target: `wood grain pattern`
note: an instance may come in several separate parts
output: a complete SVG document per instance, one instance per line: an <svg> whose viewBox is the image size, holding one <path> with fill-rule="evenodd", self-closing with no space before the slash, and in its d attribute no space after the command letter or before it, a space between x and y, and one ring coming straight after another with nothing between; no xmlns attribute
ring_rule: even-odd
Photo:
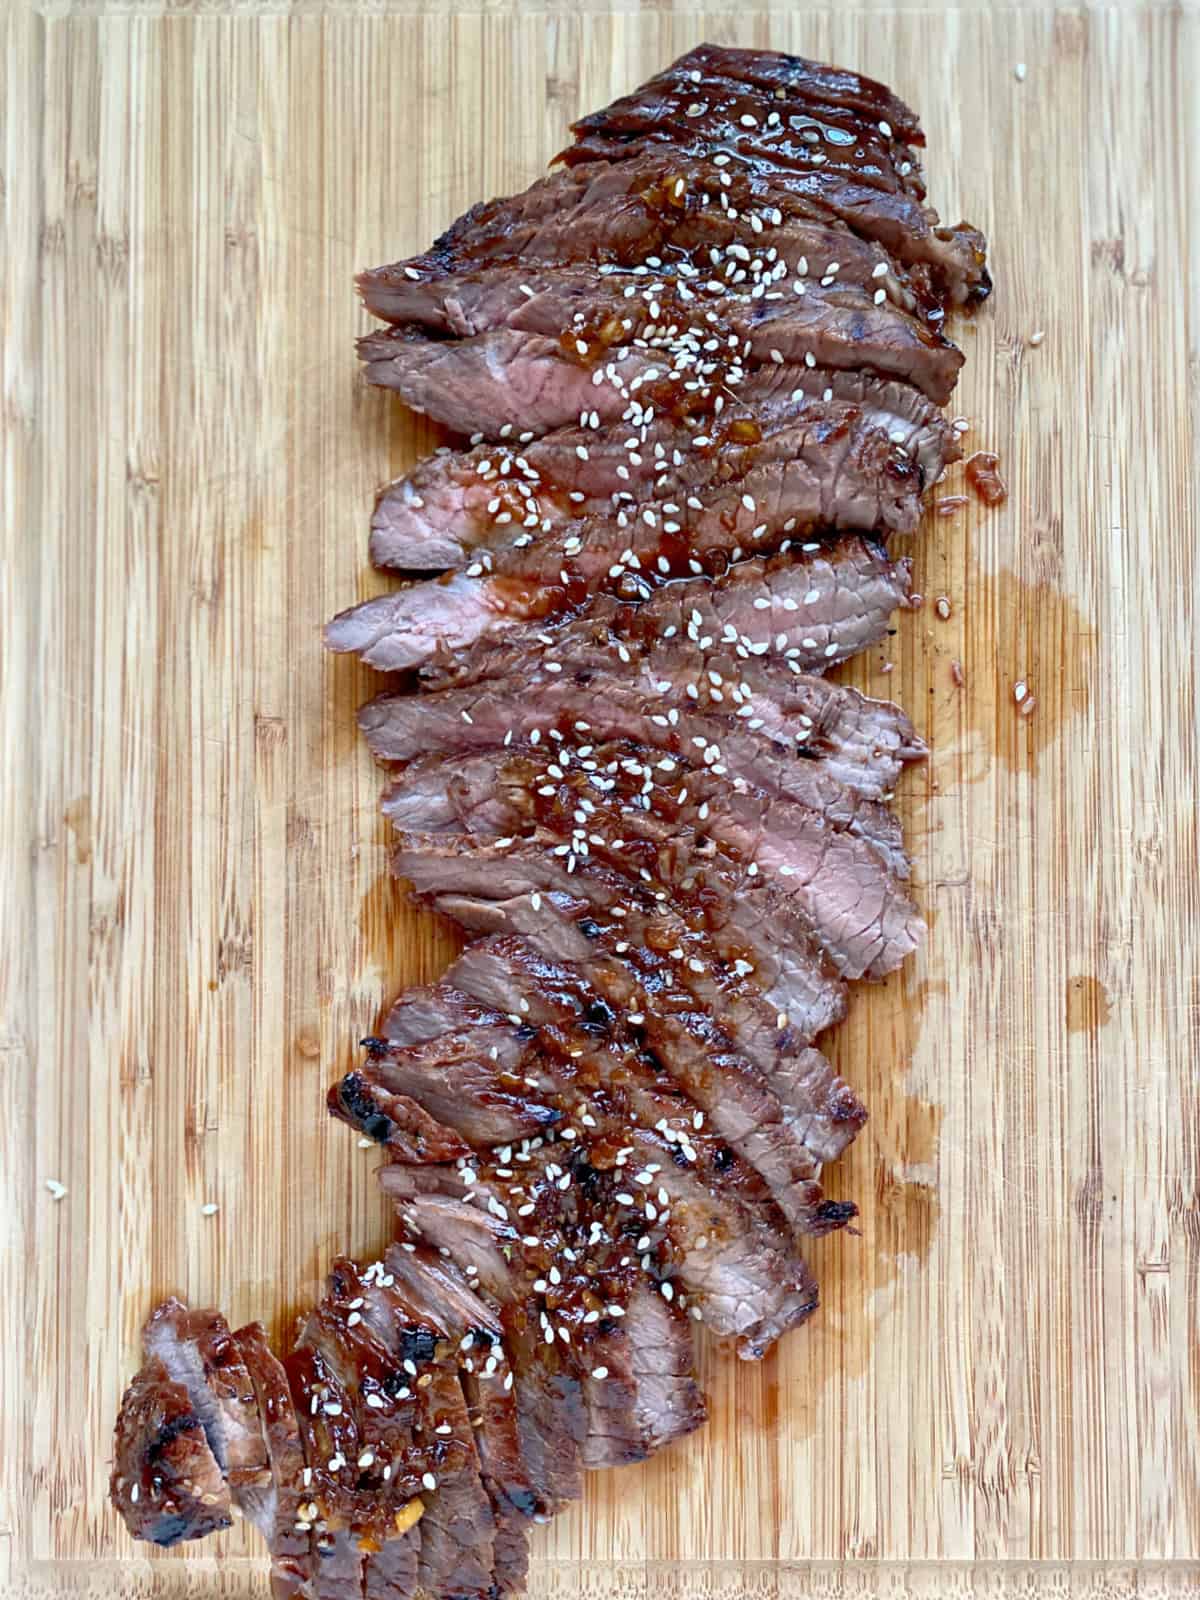
<svg viewBox="0 0 1200 1600"><path fill-rule="evenodd" d="M370 674L321 650L318 623L383 584L365 565L371 490L435 439L356 374L353 269L414 250L474 198L525 185L563 140L565 124L704 37L796 49L883 76L922 111L935 203L990 234L999 294L962 337L969 359L957 404L1003 461L1013 492L1005 509L931 521L912 543L921 591L951 599L949 621L927 605L854 680L900 698L930 735L935 756L901 796L932 935L903 976L861 996L831 1048L874 1118L829 1185L862 1205L862 1231L814 1246L825 1311L759 1369L706 1355L715 1417L705 1433L643 1468L593 1480L587 1503L537 1539L538 1595L1193 1595L1200 1591L1200 1097L1197 1092L1196 537L1200 17L1188 6L613 7L298 7L294 14L132 6L7 10L2 172L4 953L0 1044L4 1243L0 1594L247 1597L265 1593L261 1552L245 1537L149 1560L104 1505L109 1430L144 1311L168 1288L285 1330L337 1249L375 1251L388 1235L367 1152L321 1113L323 1089L393 990L439 972L453 943L388 884L375 774L352 724ZM1033 717L1015 714L1016 679L1037 695Z"/></svg>

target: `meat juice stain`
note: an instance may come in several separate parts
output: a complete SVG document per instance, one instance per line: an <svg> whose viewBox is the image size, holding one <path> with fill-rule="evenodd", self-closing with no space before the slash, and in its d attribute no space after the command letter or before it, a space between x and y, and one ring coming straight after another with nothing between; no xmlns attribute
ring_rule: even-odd
<svg viewBox="0 0 1200 1600"><path fill-rule="evenodd" d="M1077 975L1068 979L1066 989L1066 1016L1068 1031L1073 1032L1094 1032L1105 1025L1111 1018L1111 998L1105 986L1098 978L1088 975Z"/></svg>
<svg viewBox="0 0 1200 1600"><path fill-rule="evenodd" d="M1036 774L1041 753L1058 742L1067 726L1087 709L1092 695L1097 653L1097 631L1071 599L1050 582L1027 582L1011 571L968 576L963 594L954 596L952 619L927 630L922 639L924 663L917 677L925 692L914 694L896 687L896 697L918 716L922 698L927 706L925 729L933 753L928 774L912 773L901 790L901 815L906 824L904 788L914 797L915 823L937 793L950 794L956 786L973 784L992 776L997 758L1008 769ZM1013 691L1021 683L1036 703L1032 714L1025 714Z"/></svg>

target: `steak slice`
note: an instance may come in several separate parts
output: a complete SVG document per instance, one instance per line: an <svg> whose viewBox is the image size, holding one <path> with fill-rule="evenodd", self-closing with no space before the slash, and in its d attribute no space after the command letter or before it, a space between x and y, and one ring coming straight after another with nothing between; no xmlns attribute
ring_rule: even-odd
<svg viewBox="0 0 1200 1600"><path fill-rule="evenodd" d="M595 411L601 422L616 420L627 407L634 383L640 387L647 373L663 370L650 355L630 349L611 352L605 366L597 369L602 381L594 385L592 369L566 354L557 339L504 328L468 341L439 340L409 325L402 329L366 334L359 342L359 355L365 364L368 381L397 391L411 408L465 434L498 435L515 427L542 434L578 416L582 410Z"/></svg>
<svg viewBox="0 0 1200 1600"><path fill-rule="evenodd" d="M701 620L689 620L689 638L660 641L644 651L618 640L591 643L585 633L571 632L557 649L530 661L523 682L487 681L419 696L384 694L362 706L358 719L373 752L385 761L405 761L432 753L463 754L519 741L560 743L581 733L599 742L625 738L703 763L714 771L808 806L835 822L877 833L881 842L900 844L895 826L851 797L876 799L889 794L905 763L924 758L925 748L900 708L776 661L700 634Z"/></svg>
<svg viewBox="0 0 1200 1600"><path fill-rule="evenodd" d="M822 306L814 293L795 297L777 314L762 300L749 312L727 315L722 349L705 359L708 330L704 316L684 327L661 348L621 344L589 356L573 348L570 328L554 334L507 325L461 340L439 338L411 324L362 336L357 347L369 382L397 391L411 408L461 433L501 439L514 429L542 435L587 413L599 424L636 419L643 407L692 407L698 413L711 412L716 400L743 381L747 370L770 361L797 370L866 370L915 384L938 406L950 399L963 358L959 349L893 309L876 305L849 286L844 290L830 289Z"/></svg>
<svg viewBox="0 0 1200 1600"><path fill-rule="evenodd" d="M840 1018L844 1010L844 987L829 973L819 980L802 1016L791 1016L780 1029L778 1015L758 997L721 984L712 973L689 975L689 990L701 1014L718 1012L736 1045L753 1060L785 1107L789 1122L819 1163L830 1162L843 1152L867 1119L860 1099L820 1052L806 1043ZM504 903L503 918L513 931L552 960L588 960L597 947L606 950L628 941L619 934L641 939L639 924L606 931L593 919L589 902L556 892L550 897L527 897ZM448 983L425 990L403 993L390 1010L381 1030L385 1038L399 1044L413 1044L461 1024L470 1009L490 1025L504 1020L487 1008L477 1007ZM674 1005L672 992L662 983L655 985L656 1010ZM588 927L585 935L570 919L577 918Z"/></svg>
<svg viewBox="0 0 1200 1600"><path fill-rule="evenodd" d="M349 1073L331 1089L327 1105L331 1113L361 1129L363 1133L388 1149L392 1158L418 1163L451 1161L469 1153L470 1147L456 1134L442 1125L412 1098L389 1088L380 1081L368 1081L359 1074Z"/></svg>
<svg viewBox="0 0 1200 1600"><path fill-rule="evenodd" d="M554 1126L560 1115L554 1108L531 1099L526 1092L496 1088L496 1066L511 1072L520 1061L522 1043L503 1022L500 1026L466 1028L411 1047L391 1047L375 1063L369 1078L364 1074L349 1074L360 1082L348 1093L345 1079L330 1093L330 1111L373 1137L374 1113L363 1116L364 1100L373 1107L389 1094L403 1094L419 1102L430 1115L474 1145L497 1144ZM473 1110L468 1127L461 1126L461 1110L468 1103Z"/></svg>
<svg viewBox="0 0 1200 1600"><path fill-rule="evenodd" d="M823 672L885 636L891 614L908 597L910 564L888 561L881 550L863 539L844 539L831 547L812 540L793 553L788 539L774 560L739 560L716 580L670 581L666 571L652 575L657 562L669 570L672 561L653 552L663 549L663 509L644 508L635 525L621 512L621 526L600 520L582 532L572 555L536 546L502 552L486 575L480 566L371 599L336 616L326 628L326 643L334 652L357 652L367 664L386 671L420 666L426 679L438 684L507 674L516 662L585 640L628 638L648 649L658 637L683 635L693 615L724 642L756 655L774 653L799 670ZM721 531L725 555L742 554L741 536L732 526ZM748 513L738 493L738 514L771 516L761 500ZM670 516L665 518L665 539L675 539ZM644 602L636 607L619 603L632 598ZM711 554L694 543L683 548Z"/></svg>
<svg viewBox="0 0 1200 1600"><path fill-rule="evenodd" d="M172 1378L161 1360L149 1356L124 1393L115 1429L110 1494L132 1536L168 1546L231 1526L232 1508L228 1484L189 1388Z"/></svg>
<svg viewBox="0 0 1200 1600"><path fill-rule="evenodd" d="M650 150L613 164L581 163L552 173L515 196L477 203L442 234L430 249L382 271L391 277L447 274L494 262L554 263L585 260L633 265L701 245L725 248L732 242L758 249L764 228L806 220L841 223L861 238L878 243L903 268L926 304L934 310L984 299L990 290L982 235L965 224L942 228L935 213L907 193L884 194L855 179L816 166L808 172L783 175L736 159L728 152L694 154L677 150Z"/></svg>
<svg viewBox="0 0 1200 1600"><path fill-rule="evenodd" d="M435 1458L425 1468L437 1482L434 1490L426 1478L426 1509L421 1521L421 1545L418 1566L418 1586L429 1594L451 1600L474 1595L492 1600L497 1592L509 1592L512 1574L496 1571L496 1512L483 1482L473 1429L457 1374L457 1361L439 1360L431 1368L432 1384L415 1392L423 1400L422 1438L431 1440ZM425 1303L409 1298L394 1281L380 1287L396 1304L396 1317L410 1328L432 1321Z"/></svg>
<svg viewBox="0 0 1200 1600"><path fill-rule="evenodd" d="M592 1469L622 1465L643 1459L666 1444L698 1428L706 1419L706 1403L693 1375L694 1348L686 1317L645 1284L634 1286L622 1321L613 1317L616 1306L605 1306L590 1353L594 1366L583 1376L584 1397L589 1409L590 1425L584 1453L585 1466Z"/></svg>
<svg viewBox="0 0 1200 1600"><path fill-rule="evenodd" d="M639 979L647 992L646 1008L670 1014L694 1004L696 1017L719 1010L722 1031L761 1071L814 1155L824 1162L849 1143L866 1118L864 1107L818 1052L806 1044L814 1030L815 999L799 1016L778 1010L734 966L701 965L699 973L687 967L685 988L677 989L669 967L647 972L647 963L635 959ZM524 939L550 960L588 962L589 945L618 953L625 960L647 919L637 916L618 924L614 910L559 889L547 894L535 893L498 902L480 897L445 895L433 904L477 934L504 931ZM790 962L789 987L796 991L795 962ZM819 1124L819 1137L814 1141L809 1124ZM836 989L830 999L842 998Z"/></svg>
<svg viewBox="0 0 1200 1600"><path fill-rule="evenodd" d="M538 1504L551 1515L582 1494L582 1448L586 1425L577 1373L561 1343L543 1338L534 1271L526 1261L516 1233L506 1222L502 1234L495 1232L497 1217L462 1202L469 1185L459 1171L408 1168L397 1163L379 1169L379 1182L395 1203L399 1217L414 1238L425 1238L439 1253L459 1264L473 1288L490 1296L498 1306L503 1341L492 1350L506 1352L515 1400L519 1452ZM521 1147L522 1158L532 1146L528 1140Z"/></svg>
<svg viewBox="0 0 1200 1600"><path fill-rule="evenodd" d="M920 197L925 192L911 146L924 140L913 113L880 84L799 58L758 51L731 52L702 44L608 107L586 115L571 126L577 142L559 157L568 162L599 158L621 159L653 141L684 150L728 149L755 168L807 171L818 165L886 192L909 191ZM852 79L857 92L842 96L837 89Z"/></svg>
<svg viewBox="0 0 1200 1600"><path fill-rule="evenodd" d="M806 807L835 829L852 832L872 845L897 875L905 875L903 844L897 819L877 797L890 792L901 765L923 751L894 710L838 689L825 699L808 692L819 679L795 680L803 699L781 711L774 703L742 702L754 711L774 712L775 726L763 737L764 717L711 716L688 710L687 680L707 695L711 687L700 673L677 681L676 706L663 694L651 701L606 674L587 674L600 693L571 679L541 687L533 671L523 697L515 686L488 684L421 697L382 697L364 707L359 715L373 749L384 758L404 759L418 752L421 721L412 711L428 707L426 750L449 756L525 742L539 748L544 732L560 735L556 748L568 748L562 729L600 741L629 740L679 759L696 758L715 775ZM834 735L826 742L822 725ZM877 743L865 743L876 732Z"/></svg>
<svg viewBox="0 0 1200 1600"><path fill-rule="evenodd" d="M639 1262L675 1301L674 1283L715 1333L734 1338L742 1359L760 1359L783 1332L807 1318L817 1304L816 1286L806 1266L787 1246L785 1233L771 1223L758 1180L728 1149L702 1131L694 1134L698 1163L676 1160L680 1150L659 1133L618 1119L609 1133L597 1091L576 1103L598 1122L590 1143L574 1145L561 1179L551 1175L555 1194L562 1180L584 1175L589 1232L600 1244L627 1240L629 1271ZM386 1190L398 1196L398 1211L435 1247L449 1249L456 1259L486 1275L488 1250L495 1260L504 1244L510 1253L534 1251L534 1263L544 1274L557 1265L561 1242L547 1215L539 1215L540 1234L526 1234L528 1216L516 1224L446 1194L413 1195L411 1181L426 1182L430 1168L383 1167L378 1177ZM650 1198L663 1192L666 1223ZM538 1343L545 1329L529 1331ZM514 1371L522 1365L514 1352ZM525 1237L539 1241L526 1247Z"/></svg>
<svg viewBox="0 0 1200 1600"><path fill-rule="evenodd" d="M472 1418L477 1419L476 1438L483 1478L489 1489L499 1525L505 1507L525 1518L545 1522L551 1510L537 1493L522 1455L515 1399L503 1353L501 1318L493 1302L482 1297L453 1264L427 1248L406 1242L390 1247L386 1259L388 1270L412 1297L429 1306L440 1323L459 1344L460 1379Z"/></svg>
<svg viewBox="0 0 1200 1600"><path fill-rule="evenodd" d="M835 272L811 264L801 250L789 256L773 244L753 252L743 244L710 251L705 273L688 263L663 265L644 278L618 267L598 277L592 264L547 266L512 263L417 283L389 292L407 332L416 325L442 339L459 338L465 356L474 341L503 329L554 343L553 358L568 357L600 371L619 349L647 350L678 373L720 383L729 370L739 384L744 366L778 361L790 367L869 371L913 385L937 404L945 404L954 389L964 356L941 332L888 299L881 285L841 275L839 259L830 256ZM359 348L365 360L391 359L387 386L404 388L395 379L404 362L392 335L368 334ZM497 420L532 426L509 402Z"/></svg>
<svg viewBox="0 0 1200 1600"><path fill-rule="evenodd" d="M637 1018L632 1033L622 1034L622 1043L640 1073L643 1088L648 1091L658 1083L689 1096L689 1116L699 1112L762 1177L792 1225L800 1232L821 1233L848 1221L855 1208L824 1200L818 1180L819 1164L789 1107L783 1107L759 1074L706 1014L689 1008L684 995L670 1005L657 1005L644 985L654 980L624 966L619 959L591 953L586 972L554 961L530 947L510 945L491 981L523 1032L532 1035L535 1024L553 1022L561 1028L573 1026L591 1010L600 1016ZM652 1126L663 1110L657 1100L630 1089L635 1112ZM365 1081L387 1076L387 1056L360 1069ZM475 945L462 960L476 965L489 960L489 946ZM529 1039L526 1061L537 1055L533 1038ZM459 1118L471 1119L470 1105L459 1107ZM524 1085L519 1066L510 1081ZM653 965L647 952L638 965Z"/></svg>
<svg viewBox="0 0 1200 1600"><path fill-rule="evenodd" d="M271 1484L254 1508L246 1507L266 1540L272 1559L272 1592L280 1600L305 1592L312 1576L312 1555L308 1520L301 1516L300 1507L307 1502L304 1455L286 1372L270 1348L264 1327L255 1322L236 1331L232 1336L241 1353L254 1390L270 1458Z"/></svg>
<svg viewBox="0 0 1200 1600"><path fill-rule="evenodd" d="M222 1316L214 1310L190 1311L181 1301L171 1298L159 1305L143 1327L143 1347L147 1356L159 1359L175 1383L185 1387L200 1415L213 1450L236 1501L243 1486L265 1486L270 1480L270 1464L255 1392L239 1348Z"/></svg>
<svg viewBox="0 0 1200 1600"><path fill-rule="evenodd" d="M588 1424L581 1457L585 1468L617 1465L644 1458L655 1449L701 1424L705 1414L704 1402L694 1380L692 1339L687 1316L644 1285L634 1284L627 1305L604 1305L601 1295L588 1296L593 1307L575 1319L569 1348L574 1355ZM491 1352L501 1341L501 1325L454 1265L409 1241L389 1251L389 1267L402 1281L411 1280L423 1295L438 1294L469 1352L465 1365L477 1374L497 1362ZM509 1452L520 1449L511 1391L500 1390L512 1422L504 1440ZM485 1426L477 1431L486 1474ZM481 1330L475 1310L480 1307L492 1322ZM571 1236L583 1250L587 1246L576 1229ZM469 1399L473 1411L484 1417L482 1405ZM554 1308L560 1316L565 1314L561 1303Z"/></svg>
<svg viewBox="0 0 1200 1600"><path fill-rule="evenodd" d="M753 372L713 422L662 411L637 428L569 426L521 443L477 444L467 451L432 455L380 492L372 522L371 557L378 566L432 571L467 564L474 551L528 536L529 517L542 534L565 529L575 518L613 516L625 497L711 505L756 462L812 440L810 475L801 486L797 518L831 526L911 532L920 514L920 490L934 482L958 450L942 414L914 389L859 374L784 371L773 366ZM882 473L877 441L887 441Z"/></svg>
<svg viewBox="0 0 1200 1600"><path fill-rule="evenodd" d="M436 984L408 988L399 995L387 1015L380 1031L389 1042L399 1046L417 1044L466 1027L500 1023L504 1020L497 1014L486 1012L443 981ZM498 1047L503 1041L497 1037L496 1043Z"/></svg>
<svg viewBox="0 0 1200 1600"><path fill-rule="evenodd" d="M862 239L838 219L802 215L778 220L772 205L750 213L739 228L729 209L710 205L723 192L723 169L711 162L692 167L710 204L689 212L684 194L665 254L660 246L647 252L649 258L604 260L599 269L602 276L637 277L645 284L682 279L692 298L683 300L687 306L754 281L756 273L783 261L798 280L819 285L832 265L835 279L875 293L882 287L887 300L906 312L922 311L922 300L906 272L878 244ZM362 273L357 280L367 310L392 325L413 322L455 337L471 336L494 324L496 300L490 295L480 315L480 285L499 285L506 270L516 271L524 287L519 291L523 300L537 300L546 277L564 270L573 275L586 266L596 283L596 262L573 253L550 262L507 258L467 263L458 268L398 263ZM588 316L589 335L594 342L602 320ZM762 270L753 267L756 258L765 261ZM509 298L509 312L519 304Z"/></svg>

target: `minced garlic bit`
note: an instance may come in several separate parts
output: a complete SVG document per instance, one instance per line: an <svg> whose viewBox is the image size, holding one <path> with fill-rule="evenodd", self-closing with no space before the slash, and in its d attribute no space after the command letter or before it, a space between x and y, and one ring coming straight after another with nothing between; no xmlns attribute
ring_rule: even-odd
<svg viewBox="0 0 1200 1600"><path fill-rule="evenodd" d="M394 1522L397 1533L401 1534L405 1533L415 1525L421 1518L425 1508L424 1503L420 1497L415 1497L394 1513Z"/></svg>

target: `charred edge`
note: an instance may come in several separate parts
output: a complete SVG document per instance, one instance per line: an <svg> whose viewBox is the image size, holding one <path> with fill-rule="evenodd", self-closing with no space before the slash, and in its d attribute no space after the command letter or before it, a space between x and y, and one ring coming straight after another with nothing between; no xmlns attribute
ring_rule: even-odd
<svg viewBox="0 0 1200 1600"><path fill-rule="evenodd" d="M327 1102L330 1114L348 1122L368 1137L382 1145L387 1145L393 1130L393 1122L379 1108L372 1096L362 1075L358 1073L351 1073L330 1089Z"/></svg>
<svg viewBox="0 0 1200 1600"><path fill-rule="evenodd" d="M162 1423L153 1442L146 1449L146 1459L148 1463L156 1462L180 1436L202 1428L202 1423L196 1413L189 1412Z"/></svg>

